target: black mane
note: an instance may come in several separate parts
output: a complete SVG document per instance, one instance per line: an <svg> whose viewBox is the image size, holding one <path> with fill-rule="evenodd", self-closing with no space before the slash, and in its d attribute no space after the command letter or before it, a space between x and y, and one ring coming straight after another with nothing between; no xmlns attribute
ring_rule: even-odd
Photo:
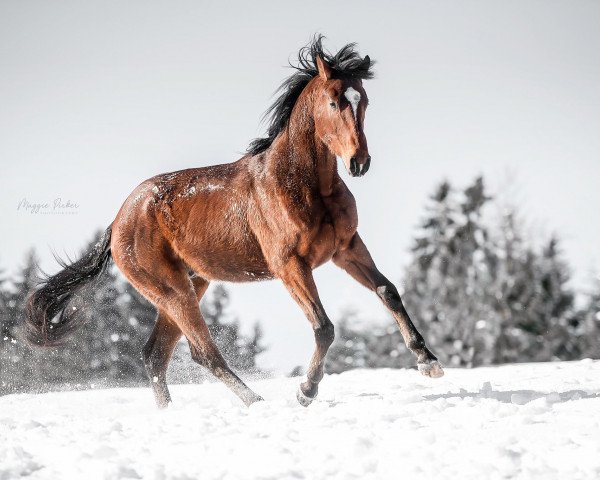
<svg viewBox="0 0 600 480"><path fill-rule="evenodd" d="M317 58L320 57L328 63L332 70L333 78L371 79L374 75L372 69L374 61L366 61L355 50L356 43L347 44L334 55L324 50L322 46L323 35L316 35L308 45L300 49L298 53L298 61L296 65L289 63L296 71L284 81L275 92L279 94L274 102L265 112L263 119L268 121L267 137L254 139L250 144L247 150L249 154L256 155L266 150L272 143L277 136L285 127L288 121L295 103L303 90L312 78L318 75L317 64Z"/></svg>

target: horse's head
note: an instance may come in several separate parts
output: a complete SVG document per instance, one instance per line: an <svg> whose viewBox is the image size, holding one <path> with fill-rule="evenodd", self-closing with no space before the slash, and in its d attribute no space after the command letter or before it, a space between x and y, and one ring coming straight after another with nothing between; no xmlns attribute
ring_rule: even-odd
<svg viewBox="0 0 600 480"><path fill-rule="evenodd" d="M314 95L314 111L315 131L317 136L329 149L335 156L342 159L347 170L354 177L364 175L369 168L371 160L368 150L367 140L363 130L366 109L368 104L368 97L362 85L362 80L350 77L346 78L337 78L329 64L322 57L317 57L318 76L313 80L315 84ZM367 55L363 61L363 71L368 71L370 60Z"/></svg>
<svg viewBox="0 0 600 480"><path fill-rule="evenodd" d="M297 64L289 63L296 71L281 84L279 90L280 94L266 112L264 117L269 119L268 137L254 139L247 150L249 154L257 155L267 150L281 133L293 122L293 128L311 135L310 141L316 140L319 147L324 146L335 156L342 159L348 172L354 177L364 175L369 168L371 159L368 151L367 142L363 129L368 99L361 81L373 78L374 74L372 68L374 62L367 56L361 57L356 50L354 43L347 44L334 54L323 49L322 43L323 35L316 35L310 43L299 50ZM312 121L307 121L309 115Z"/></svg>

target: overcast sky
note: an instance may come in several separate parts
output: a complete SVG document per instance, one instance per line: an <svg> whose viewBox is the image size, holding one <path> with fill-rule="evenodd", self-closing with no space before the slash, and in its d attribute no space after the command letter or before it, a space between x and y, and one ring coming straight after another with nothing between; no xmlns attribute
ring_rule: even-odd
<svg viewBox="0 0 600 480"><path fill-rule="evenodd" d="M582 287L599 264L600 138L600 1L520 1L303 2L93 1L59 2L4 0L0 4L0 201L1 209L0 266L13 273L28 248L35 246L47 271L57 270L50 251L75 255L96 230L110 224L124 199L138 183L157 173L236 160L252 138L263 133L258 121L280 81L290 72L283 67L314 32L323 32L332 51L351 41L358 42L360 52L377 60L377 78L364 84L370 99L365 128L373 161L369 175L354 180L343 174L358 202L361 234L383 272L397 283L408 258L407 250L428 194L443 177L461 186L483 173L492 191L519 204L535 234L557 232L575 272L574 283ZM270 349L261 362L282 372L307 362L313 347L312 332L303 315L278 282L232 286L233 308L245 324L261 319ZM344 307L354 307L365 319L383 319L386 315L376 298L331 265L315 272L323 303L334 321ZM17 206L24 198L31 203L51 203L57 198L79 204L74 215L27 214Z"/></svg>

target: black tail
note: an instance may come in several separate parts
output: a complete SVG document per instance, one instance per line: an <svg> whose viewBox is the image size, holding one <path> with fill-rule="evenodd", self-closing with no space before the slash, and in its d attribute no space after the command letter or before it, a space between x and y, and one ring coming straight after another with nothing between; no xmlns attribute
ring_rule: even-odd
<svg viewBox="0 0 600 480"><path fill-rule="evenodd" d="M64 269L54 275L49 277L42 283L40 288L33 292L28 299L26 309L26 328L27 338L32 344L47 346L56 345L84 321L84 316L76 314L76 310L66 312L66 308L75 294L105 271L111 258L110 241L112 227L109 227L96 245L80 259L71 264L58 260Z"/></svg>

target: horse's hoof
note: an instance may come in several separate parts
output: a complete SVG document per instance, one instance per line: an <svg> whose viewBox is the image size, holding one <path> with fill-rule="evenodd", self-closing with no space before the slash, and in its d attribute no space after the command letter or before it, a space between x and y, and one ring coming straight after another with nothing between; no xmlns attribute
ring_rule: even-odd
<svg viewBox="0 0 600 480"><path fill-rule="evenodd" d="M444 372L439 362L437 361L432 361L428 363L418 363L418 369L422 375L432 378L439 378L443 376Z"/></svg>
<svg viewBox="0 0 600 480"><path fill-rule="evenodd" d="M255 403L264 401L264 397L263 399L260 395L254 394L253 395L242 399L244 403L247 407Z"/></svg>
<svg viewBox="0 0 600 480"><path fill-rule="evenodd" d="M297 395L296 396L298 401L300 405L304 407L308 407L311 404L315 397L312 398L305 395L302 391L300 387L299 387L297 391Z"/></svg>

